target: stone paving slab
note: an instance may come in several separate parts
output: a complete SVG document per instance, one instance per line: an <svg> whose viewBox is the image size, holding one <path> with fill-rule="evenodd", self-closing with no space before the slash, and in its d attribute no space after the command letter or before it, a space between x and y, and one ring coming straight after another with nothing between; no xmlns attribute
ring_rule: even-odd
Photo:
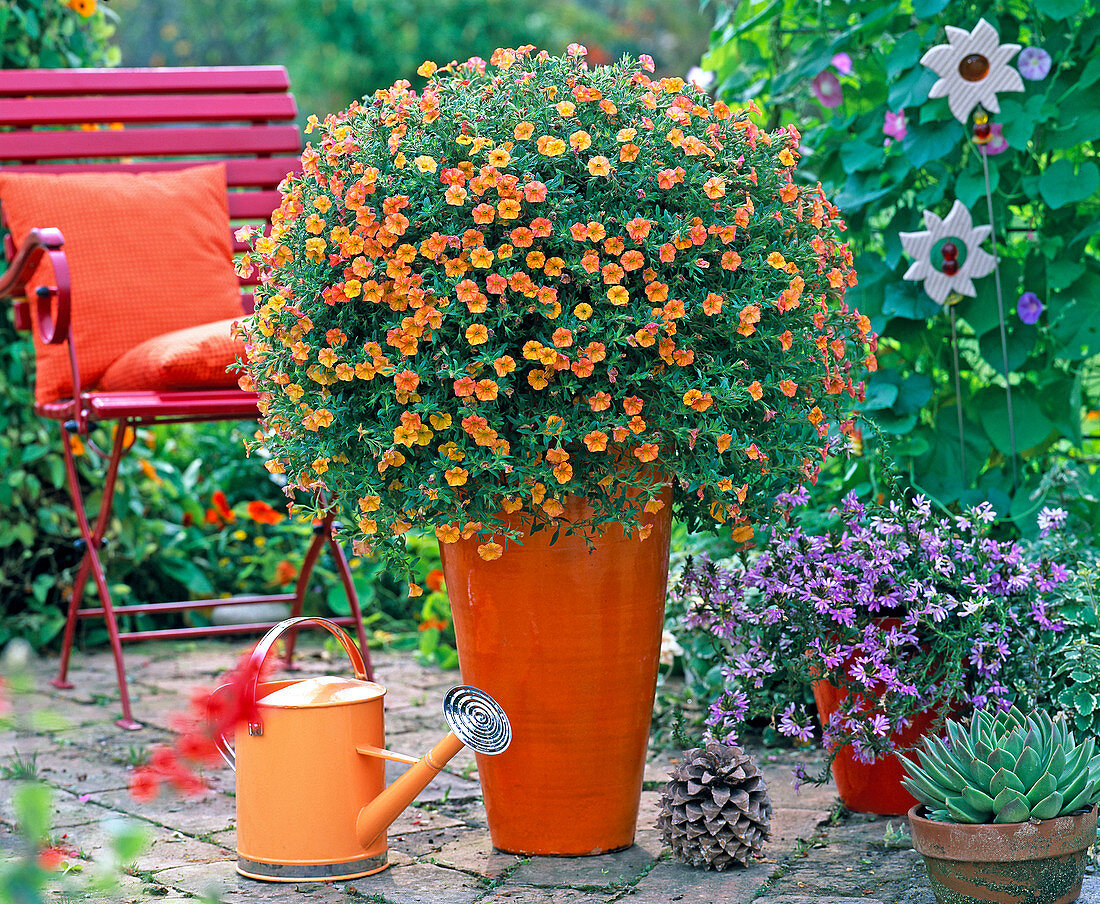
<svg viewBox="0 0 1100 904"><path fill-rule="evenodd" d="M378 875L337 883L263 883L236 875L234 775L227 769L209 772L210 791L191 801L168 796L140 805L128 795L129 771L153 744L169 741L172 715L184 709L195 686L216 686L247 643L209 641L127 647L127 667L133 681L136 716L147 724L140 733L124 732L112 724L119 705L113 663L105 652L77 653L70 676L79 687L63 692L48 685L57 662L43 659L31 664L36 688L14 702L20 724L0 737L0 764L11 765L13 751L26 763L34 753L37 776L55 789L55 839L95 860L105 855L110 819L136 819L148 828L151 842L113 897L87 899L194 904L208 896L225 904L302 901L329 904L637 904L935 904L920 857L908 847L886 844L886 819L846 814L837 807L832 786L792 788L791 769L799 763L813 773L822 763L815 749L756 751L773 801L772 839L757 863L720 873L700 871L673 860L654 825L661 789L679 751L652 751L646 766L636 843L624 852L585 858L518 857L492 849L477 779L476 758L464 750L396 821L389 832L390 868ZM387 686L387 746L417 756L441 738L446 729L439 705L446 690L459 681L458 675L418 665L408 654L374 654L377 679ZM299 643L298 676L347 672L342 657L303 633ZM17 782L0 776L0 853L15 843L11 797ZM1100 879L1090 875L1080 904L1100 904ZM403 768L388 762L387 775L391 781Z"/></svg>

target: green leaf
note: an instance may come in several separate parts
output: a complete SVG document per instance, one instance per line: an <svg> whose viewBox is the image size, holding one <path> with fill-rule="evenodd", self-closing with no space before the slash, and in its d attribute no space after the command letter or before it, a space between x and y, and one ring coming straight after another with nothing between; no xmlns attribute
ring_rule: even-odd
<svg viewBox="0 0 1100 904"><path fill-rule="evenodd" d="M924 293L920 283L898 280L886 286L882 313L887 317L902 317L914 320L926 320L937 315L942 308Z"/></svg>
<svg viewBox="0 0 1100 904"><path fill-rule="evenodd" d="M147 849L151 840L151 833L149 827L132 820L119 819L110 821L107 826L111 847L116 863L124 866L132 863L142 853Z"/></svg>
<svg viewBox="0 0 1100 904"><path fill-rule="evenodd" d="M860 141L852 141L842 146L840 153L841 160L846 171L851 172L868 169L881 169L884 155L881 141L878 146Z"/></svg>
<svg viewBox="0 0 1100 904"><path fill-rule="evenodd" d="M913 7L914 15L919 19L926 19L937 15L941 12L948 6L949 0L914 0Z"/></svg>
<svg viewBox="0 0 1100 904"><path fill-rule="evenodd" d="M918 65L912 68L907 74L890 85L887 104L890 109L895 111L902 108L916 108L928 101L928 92L938 79L936 73L925 67Z"/></svg>
<svg viewBox="0 0 1100 904"><path fill-rule="evenodd" d="M1056 817L1061 814L1063 805L1063 795L1056 791L1031 806L1030 816L1037 819L1051 819Z"/></svg>
<svg viewBox="0 0 1100 904"><path fill-rule="evenodd" d="M1038 403L1027 395L1017 391L1013 393L1013 416L1015 431L1015 446L1017 454L1036 447L1048 437L1054 425L1043 413ZM1001 387L989 387L977 395L974 402L981 425L994 446L1005 455L1011 454L1011 443L1005 390Z"/></svg>
<svg viewBox="0 0 1100 904"><path fill-rule="evenodd" d="M984 198L986 191L984 172L980 168L975 170L969 170L959 175L955 183L955 192L960 201L968 208L973 207L978 198ZM997 190L999 183L999 168L991 161L990 166L990 187L993 192Z"/></svg>
<svg viewBox="0 0 1100 904"><path fill-rule="evenodd" d="M1058 259L1050 263L1047 268L1048 284L1049 288L1055 291L1060 291L1071 285L1084 274L1086 269L1083 263L1075 260L1068 260Z"/></svg>
<svg viewBox="0 0 1100 904"><path fill-rule="evenodd" d="M984 822L989 814L974 807L962 796L947 797L945 802L948 811L957 822L975 824Z"/></svg>
<svg viewBox="0 0 1100 904"><path fill-rule="evenodd" d="M29 841L36 844L46 838L50 829L53 798L53 790L48 786L38 782L19 784L12 797L17 821L23 836Z"/></svg>
<svg viewBox="0 0 1100 904"><path fill-rule="evenodd" d="M1038 331L1036 327L1020 323L1012 325L1006 333L1006 342L1009 373L1014 372L1027 360L1037 341ZM999 328L991 330L981 337L979 344L982 356L999 374L1004 374L1004 365L1005 351L1002 345Z"/></svg>
<svg viewBox="0 0 1100 904"><path fill-rule="evenodd" d="M943 158L956 148L963 135L961 123L953 120L936 123L921 124L912 126L902 143L906 154L913 166L921 167L933 160Z"/></svg>
<svg viewBox="0 0 1100 904"><path fill-rule="evenodd" d="M866 388L865 399L861 409L870 411L889 408L893 406L899 394L898 384L877 380L872 376L871 381Z"/></svg>
<svg viewBox="0 0 1100 904"><path fill-rule="evenodd" d="M1085 276L1075 282L1070 289L1052 299L1050 317L1052 332L1059 345L1059 356L1075 360L1088 356L1100 347L1100 275L1089 271Z"/></svg>
<svg viewBox="0 0 1100 904"><path fill-rule="evenodd" d="M1071 160L1059 159L1050 164L1040 176L1039 185L1041 196L1052 209L1057 209L1069 204L1088 199L1100 186L1100 170L1094 162L1086 161L1075 171Z"/></svg>
<svg viewBox="0 0 1100 904"><path fill-rule="evenodd" d="M1054 19L1058 20L1065 19L1076 14L1082 7L1085 0L1037 0L1038 9L1044 14Z"/></svg>

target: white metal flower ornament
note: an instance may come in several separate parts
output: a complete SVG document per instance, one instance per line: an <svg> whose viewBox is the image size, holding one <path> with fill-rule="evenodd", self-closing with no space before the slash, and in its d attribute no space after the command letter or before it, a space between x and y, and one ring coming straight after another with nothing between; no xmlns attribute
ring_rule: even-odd
<svg viewBox="0 0 1100 904"><path fill-rule="evenodd" d="M1007 63L1021 48L1019 44L1001 44L997 30L983 18L970 33L959 27L945 26L949 43L935 46L922 55L920 62L941 76L928 93L931 98L947 96L950 109L955 118L965 124L972 110L980 104L986 111L999 113L998 93L1024 91L1021 74Z"/></svg>
<svg viewBox="0 0 1100 904"><path fill-rule="evenodd" d="M942 306L952 292L972 297L976 295L973 279L984 277L994 270L996 258L980 247L992 230L991 225L973 226L970 212L957 198L948 215L942 219L932 212L925 209L923 216L927 231L899 234L905 252L915 260L903 276L904 280L923 281L925 294ZM965 256L962 262L958 262L958 249L953 240L958 240L965 245ZM932 261L932 251L942 240L944 243L939 253L940 261Z"/></svg>

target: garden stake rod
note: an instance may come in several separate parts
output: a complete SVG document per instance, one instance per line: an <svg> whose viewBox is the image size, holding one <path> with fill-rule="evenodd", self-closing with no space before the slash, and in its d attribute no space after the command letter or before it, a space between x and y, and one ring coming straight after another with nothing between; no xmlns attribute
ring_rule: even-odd
<svg viewBox="0 0 1100 904"><path fill-rule="evenodd" d="M994 268L995 284L999 318L999 325L1003 359L1011 458L1011 465L1014 493L1018 486L1016 463L1016 440L1007 347L1007 338L1003 298L999 268L999 258L997 254L997 240L987 155L979 149L978 154L982 162L990 226L992 230L990 237L993 247L995 264Z"/></svg>
<svg viewBox="0 0 1100 904"><path fill-rule="evenodd" d="M964 422L962 412L959 345L958 347L955 305L962 298L956 293L952 293L948 300L951 330L951 339L954 363L954 374L956 397L956 405L959 435L960 455L960 464L963 474L965 474L965 460Z"/></svg>

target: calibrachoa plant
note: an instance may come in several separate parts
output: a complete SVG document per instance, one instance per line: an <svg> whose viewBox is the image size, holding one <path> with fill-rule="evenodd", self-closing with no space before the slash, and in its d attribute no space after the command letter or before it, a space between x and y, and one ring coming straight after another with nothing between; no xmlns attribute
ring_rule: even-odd
<svg viewBox="0 0 1100 904"><path fill-rule="evenodd" d="M799 134L792 126L771 134L679 79L650 80L651 59L590 68L582 46L557 59L525 47L438 68L429 61L419 71L429 82L420 95L402 81L320 124L321 139L303 153L303 173L283 182L283 203L241 266L262 270L256 316L245 325L249 359L241 385L260 391L272 472L286 472L289 487L319 490L357 515L358 542L402 562L403 536L413 524L431 526L444 544L477 535L482 558L501 556L506 513L555 529L568 494L587 498L594 514L568 526L578 530L614 520L647 535L639 517L662 506L652 471L657 465L674 479L674 506L690 523L725 524L743 541L780 491L814 476L861 388L852 366L875 366L869 322L842 302L855 277L835 209L818 190L794 185Z"/></svg>
<svg viewBox="0 0 1100 904"><path fill-rule="evenodd" d="M1047 559L1028 559L1018 544L989 538L993 510L986 502L960 516L936 518L923 497L885 507L864 505L851 493L828 531L810 536L796 525L776 531L767 545L742 570L697 560L688 564L675 592L691 601L689 621L720 641L725 652L723 695L713 703L708 724L718 737L730 736L746 718L769 717L783 735L807 741L814 737L813 719L802 707L803 689L822 679L848 694L823 729L823 745L831 755L848 743L856 757L869 762L893 749L892 734L906 727L917 713L930 708L943 716L972 708L1007 709L1022 689L1032 659L1027 652L1063 629L1047 613L1048 600L1068 572ZM805 503L805 493L794 493L783 501ZM764 685L787 693L761 695Z"/></svg>

